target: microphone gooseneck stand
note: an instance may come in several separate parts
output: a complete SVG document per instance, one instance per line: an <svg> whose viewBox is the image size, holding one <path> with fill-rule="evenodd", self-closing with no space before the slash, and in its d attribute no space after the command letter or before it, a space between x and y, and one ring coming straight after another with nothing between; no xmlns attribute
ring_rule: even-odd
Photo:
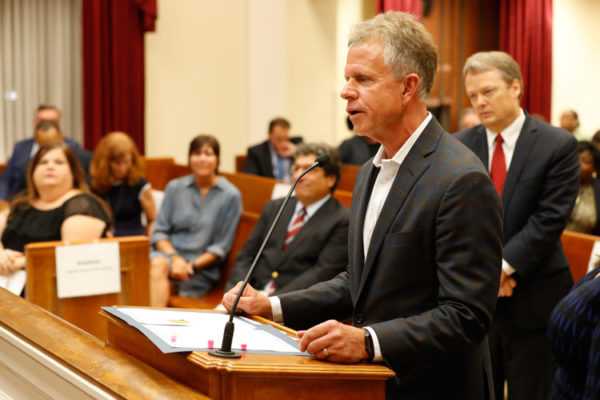
<svg viewBox="0 0 600 400"><path fill-rule="evenodd" d="M315 168L321 166L321 167L329 162L329 155L323 154L316 158L315 162L298 177L293 183L277 213L274 220L253 261L249 270L246 275L242 285L235 299L230 312L229 319L225 326L223 336L221 348L209 352L210 355L223 358L241 358L241 353L231 351L231 347L234 333L234 324L233 320L239 300L248 282L259 259L262 254L267 242L270 238L275 227L297 184L301 178Z"/></svg>

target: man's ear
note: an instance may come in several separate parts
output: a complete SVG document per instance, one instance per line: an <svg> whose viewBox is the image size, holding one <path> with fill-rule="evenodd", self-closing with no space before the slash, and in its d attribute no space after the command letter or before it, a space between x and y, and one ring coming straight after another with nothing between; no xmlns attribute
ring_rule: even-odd
<svg viewBox="0 0 600 400"><path fill-rule="evenodd" d="M517 79L514 79L510 85L509 86L510 91L515 95L517 99L521 96L522 92L521 82Z"/></svg>
<svg viewBox="0 0 600 400"><path fill-rule="evenodd" d="M406 101L408 101L415 97L419 86L420 81L420 77L415 73L411 73L406 75L403 79L404 84L402 91L402 98Z"/></svg>

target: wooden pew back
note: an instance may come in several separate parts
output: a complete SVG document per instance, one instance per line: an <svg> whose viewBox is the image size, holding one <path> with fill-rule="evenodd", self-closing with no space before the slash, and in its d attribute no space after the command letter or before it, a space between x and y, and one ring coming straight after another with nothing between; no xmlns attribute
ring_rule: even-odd
<svg viewBox="0 0 600 400"><path fill-rule="evenodd" d="M600 240L599 236L567 231L564 231L561 237L561 241L564 252L569 262L574 281L576 282L587 273L588 266L592 252L593 247L595 242Z"/></svg>
<svg viewBox="0 0 600 400"><path fill-rule="evenodd" d="M248 211L243 211L230 252L224 266L221 281L218 286L213 289L206 295L200 298L186 297L182 297L174 295L170 296L169 305L173 307L184 308L188 308L209 309L213 308L219 304L224 293L226 283L234 266L237 255L242 248L257 222L260 214L253 213Z"/></svg>
<svg viewBox="0 0 600 400"><path fill-rule="evenodd" d="M98 240L101 242L119 242L121 277L121 292L101 295L59 299L57 294L55 246L67 244L61 241L33 243L27 244L25 250L27 267L26 298L33 303L74 324L101 339L105 339L106 331L105 321L98 315L101 306L124 305L150 306L149 287L149 239L144 236L134 236Z"/></svg>

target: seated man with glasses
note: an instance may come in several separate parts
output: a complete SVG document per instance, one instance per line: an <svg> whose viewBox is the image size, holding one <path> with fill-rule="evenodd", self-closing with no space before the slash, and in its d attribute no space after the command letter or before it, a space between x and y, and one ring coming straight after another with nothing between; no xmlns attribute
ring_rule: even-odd
<svg viewBox="0 0 600 400"><path fill-rule="evenodd" d="M306 288L318 282L328 280L345 270L347 263L347 243L349 219L349 210L331 196L340 179L341 163L335 149L323 144L298 144L294 153L294 159L291 169L293 180L313 164L316 158L323 154L329 155L331 161L322 168L316 168L302 178L295 188L296 197L292 197L284 209L281 217L258 262L250 282L252 286L264 290L270 295L283 293L298 289ZM257 224L238 256L227 285L227 290L244 279L284 199L271 200L265 205Z"/></svg>

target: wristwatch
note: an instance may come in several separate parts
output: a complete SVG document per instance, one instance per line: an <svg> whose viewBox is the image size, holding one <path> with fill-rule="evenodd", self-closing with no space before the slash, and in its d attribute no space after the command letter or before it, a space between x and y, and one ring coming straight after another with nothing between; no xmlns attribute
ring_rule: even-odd
<svg viewBox="0 0 600 400"><path fill-rule="evenodd" d="M366 352L368 355L368 361L372 361L374 357L374 348L373 339L368 329L364 328L363 329L365 333L365 348Z"/></svg>

